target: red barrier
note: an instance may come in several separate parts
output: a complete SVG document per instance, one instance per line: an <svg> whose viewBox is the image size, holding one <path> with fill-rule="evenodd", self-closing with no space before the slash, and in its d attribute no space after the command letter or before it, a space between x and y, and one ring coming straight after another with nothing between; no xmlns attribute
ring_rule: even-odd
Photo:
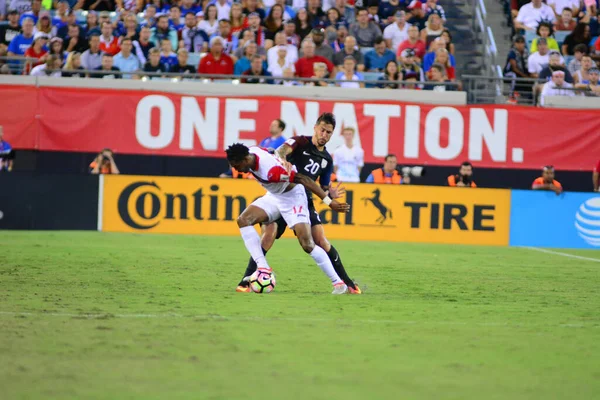
<svg viewBox="0 0 600 400"><path fill-rule="evenodd" d="M387 153L395 153L400 164L455 165L468 159L477 166L537 169L550 163L563 170L591 169L600 155L600 117L589 111L545 109L511 106L441 106L398 103L387 101L316 101L279 97L238 98L191 96L161 92L101 90L96 89L0 86L0 109L10 110L0 115L0 125L4 125L7 140L16 148L48 150L95 152L108 146L120 153L223 157L226 145L238 141L255 144L268 135L270 121L281 117L288 125L286 136L294 134L311 134L314 122L320 113L331 110L336 116L338 125L329 148L333 149L342 142L339 133L342 126L357 127L366 162L380 162Z"/></svg>

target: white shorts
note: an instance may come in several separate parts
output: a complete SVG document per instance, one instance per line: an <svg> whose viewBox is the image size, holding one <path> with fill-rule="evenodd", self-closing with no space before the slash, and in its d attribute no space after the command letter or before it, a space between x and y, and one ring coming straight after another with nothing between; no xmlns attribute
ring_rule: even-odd
<svg viewBox="0 0 600 400"><path fill-rule="evenodd" d="M300 185L296 185L293 189L287 192L276 195L269 193L255 200L251 205L258 207L265 211L269 218L269 222L273 222L282 217L291 229L297 224L302 223L310 224L309 212L308 207L308 202L304 186Z"/></svg>

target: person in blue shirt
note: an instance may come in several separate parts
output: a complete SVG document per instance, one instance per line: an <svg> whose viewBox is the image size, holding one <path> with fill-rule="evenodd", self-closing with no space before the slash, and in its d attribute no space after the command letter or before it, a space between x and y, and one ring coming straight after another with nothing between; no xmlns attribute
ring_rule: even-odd
<svg viewBox="0 0 600 400"><path fill-rule="evenodd" d="M21 25L25 18L32 18L35 24L38 22L39 16L42 6L42 0L32 0L30 4L31 4L28 10L26 10L27 6L25 1L17 1L16 4L20 4L24 3L26 4L22 7L18 5L15 7L10 8L15 8L22 13L20 20Z"/></svg>
<svg viewBox="0 0 600 400"><path fill-rule="evenodd" d="M175 5L173 5L170 10L169 15L169 26L179 32L182 28L183 30L184 25L181 20L181 10L179 6Z"/></svg>
<svg viewBox="0 0 600 400"><path fill-rule="evenodd" d="M197 4L195 4L194 0L183 0L181 4L180 5L180 10L182 15L186 15L187 13L191 12L195 15L200 12L202 11L202 7Z"/></svg>
<svg viewBox="0 0 600 400"><path fill-rule="evenodd" d="M271 122L269 129L271 136L264 139L260 142L259 146L264 148L271 152L276 149L284 143L286 139L283 136L283 131L285 130L286 124L280 119L276 119Z"/></svg>
<svg viewBox="0 0 600 400"><path fill-rule="evenodd" d="M4 127L0 126L0 171L11 171L13 167L14 152L12 148L9 143L3 140L3 128Z"/></svg>
<svg viewBox="0 0 600 400"><path fill-rule="evenodd" d="M374 43L374 49L367 52L364 56L364 60L365 70L371 72L380 72L384 71L386 66L389 61L396 61L396 56L394 52L388 49L387 49L385 41L382 37L377 37Z"/></svg>
<svg viewBox="0 0 600 400"><path fill-rule="evenodd" d="M253 56L257 54L258 48L256 42L250 40L245 43L244 48L244 57L242 57L235 63L234 68L234 75L242 75L243 73L251 68L251 61ZM268 65L264 60L263 63L263 69L267 71Z"/></svg>
<svg viewBox="0 0 600 400"><path fill-rule="evenodd" d="M446 46L445 38L439 37L434 39L430 48L430 52L424 55L423 62L423 70L428 71L435 62L436 53L438 49L447 47ZM451 67L455 67L455 60L453 55L449 53L449 59Z"/></svg>
<svg viewBox="0 0 600 400"><path fill-rule="evenodd" d="M33 36L34 22L32 18L25 18L22 23L22 33L13 38L8 47L8 56L23 56L28 48L32 45L33 41Z"/></svg>
<svg viewBox="0 0 600 400"><path fill-rule="evenodd" d="M136 55L132 53L133 47L132 40L129 38L123 38L121 42L121 50L118 54L114 56L113 61L113 65L118 68L122 72L134 72L140 70L141 66L140 62ZM125 79L131 79L132 75L126 74L122 76Z"/></svg>
<svg viewBox="0 0 600 400"><path fill-rule="evenodd" d="M168 38L161 39L161 53L160 62L166 66L168 71L169 71L173 68L178 65L178 59L176 54L172 50L171 43Z"/></svg>

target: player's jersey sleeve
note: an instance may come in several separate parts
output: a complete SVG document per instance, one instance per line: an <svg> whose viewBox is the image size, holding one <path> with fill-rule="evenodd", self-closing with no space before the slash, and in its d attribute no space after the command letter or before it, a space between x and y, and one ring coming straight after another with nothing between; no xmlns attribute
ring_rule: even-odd
<svg viewBox="0 0 600 400"><path fill-rule="evenodd" d="M250 153L255 155L256 159L256 164L253 169L255 176L260 180L264 182L274 183L287 182L292 182L295 176L295 172L294 170L289 173L286 170L282 165L278 163L275 157L262 148L256 147L250 147Z"/></svg>
<svg viewBox="0 0 600 400"><path fill-rule="evenodd" d="M293 137L288 139L283 143L289 145L294 150L298 149L296 148L301 148L307 145L308 141L307 137L303 136L295 136Z"/></svg>
<svg viewBox="0 0 600 400"><path fill-rule="evenodd" d="M319 178L320 185L324 188L328 188L330 186L331 180L331 176L333 172L333 164L332 160L328 160L328 164L322 171Z"/></svg>

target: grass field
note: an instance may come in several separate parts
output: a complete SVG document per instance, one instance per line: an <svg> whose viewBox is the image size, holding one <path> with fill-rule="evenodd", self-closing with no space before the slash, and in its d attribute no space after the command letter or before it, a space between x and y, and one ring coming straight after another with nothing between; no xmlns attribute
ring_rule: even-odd
<svg viewBox="0 0 600 400"><path fill-rule="evenodd" d="M0 232L0 237L0 399L122 399L585 399L600 398L600 263L537 252L529 249L339 241L335 243L352 277L368 288L363 296L333 296L327 279L291 238L279 241L268 256L278 278L278 287L270 296L233 292L248 259L240 238L63 232ZM570 253L600 260L600 252L580 251Z"/></svg>

